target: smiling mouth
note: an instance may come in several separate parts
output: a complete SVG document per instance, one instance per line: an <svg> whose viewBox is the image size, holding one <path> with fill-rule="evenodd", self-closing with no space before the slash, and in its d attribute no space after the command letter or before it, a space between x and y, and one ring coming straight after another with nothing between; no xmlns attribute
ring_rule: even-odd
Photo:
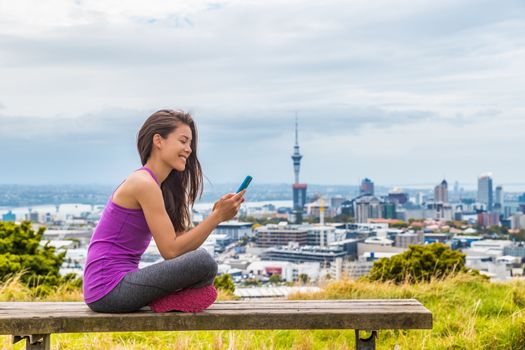
<svg viewBox="0 0 525 350"><path fill-rule="evenodd" d="M184 160L185 163L187 160L187 158L182 156L179 156L180 159Z"/></svg>

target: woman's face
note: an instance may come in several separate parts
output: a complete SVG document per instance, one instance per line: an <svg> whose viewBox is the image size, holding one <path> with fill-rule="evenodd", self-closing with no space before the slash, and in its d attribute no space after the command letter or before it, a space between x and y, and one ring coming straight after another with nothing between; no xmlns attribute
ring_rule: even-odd
<svg viewBox="0 0 525 350"><path fill-rule="evenodd" d="M161 155L164 161L171 165L171 167L181 172L185 170L187 158L189 157L192 151L191 147L192 135L191 129L187 124L179 123L174 131L169 134L167 138L163 140L163 146L161 150Z"/></svg>

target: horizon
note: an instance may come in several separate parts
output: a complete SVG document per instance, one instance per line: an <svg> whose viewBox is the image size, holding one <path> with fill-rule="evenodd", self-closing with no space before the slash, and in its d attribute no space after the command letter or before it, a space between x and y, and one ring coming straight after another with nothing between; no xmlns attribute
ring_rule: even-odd
<svg viewBox="0 0 525 350"><path fill-rule="evenodd" d="M421 190L433 191L435 186L439 185L439 182L433 183L427 183L391 184L378 184L374 182L375 189L389 190L395 188L412 191ZM13 183L0 183L0 186L24 186L31 187L48 186L52 187L61 186L90 186L113 187L119 186L118 184L102 183L33 183L29 184ZM504 193L525 193L525 182L521 183L499 183L493 181L493 190L495 190L496 186L502 186ZM309 188L312 187L329 187L331 186L340 187L359 188L360 184L320 183L308 183ZM260 183L250 184L250 187L255 186L259 187L268 186L292 186L293 182L269 182L267 183ZM470 192L477 191L477 183L458 183L459 188ZM220 182L210 185L210 187L217 186L236 186L240 184L233 182ZM449 183L449 192L453 192L453 187L454 183ZM208 187L205 181L204 186ZM512 190L508 190L509 186Z"/></svg>
<svg viewBox="0 0 525 350"><path fill-rule="evenodd" d="M378 184L374 182L376 195L381 196L393 190L400 189L407 193L422 192L428 192L433 193L435 188L440 183L400 184ZM109 191L116 189L119 184L79 183L52 183L30 184L12 184L0 183L0 188L7 187L50 188L50 190L65 186L71 187L72 189L89 187L98 188L105 188ZM317 194L321 194L327 191L326 195L342 193L337 191L346 191L350 190L355 191L359 190L360 184L325 184L314 183L308 184L307 195ZM220 191L234 191L240 184L231 182L227 183L217 183L209 184L204 181L203 188L203 196ZM493 191L496 191L496 186L501 186L504 194L515 195L525 194L525 183L502 184L493 182ZM454 189L454 184L449 184L448 190L451 195L462 193L465 195L474 194L478 191L477 183L458 183L458 192L456 193ZM248 188L248 192L257 192L264 191L265 187L289 187L291 196L293 183L278 182L274 183L252 183Z"/></svg>

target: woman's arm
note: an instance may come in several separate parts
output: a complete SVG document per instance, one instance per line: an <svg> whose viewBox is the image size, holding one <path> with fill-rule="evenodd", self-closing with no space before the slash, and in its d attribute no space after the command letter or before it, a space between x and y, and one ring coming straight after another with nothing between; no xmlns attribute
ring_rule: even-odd
<svg viewBox="0 0 525 350"><path fill-rule="evenodd" d="M231 194L225 195L214 205L214 209L209 216L195 227L188 231L183 233L176 233L166 210L165 207L161 189L156 183L143 179L136 179L134 186L133 192L143 211L148 225L161 255L164 259L168 260L198 248L206 239L213 230L222 222L233 218L237 213L244 199L243 197L245 190L235 195Z"/></svg>

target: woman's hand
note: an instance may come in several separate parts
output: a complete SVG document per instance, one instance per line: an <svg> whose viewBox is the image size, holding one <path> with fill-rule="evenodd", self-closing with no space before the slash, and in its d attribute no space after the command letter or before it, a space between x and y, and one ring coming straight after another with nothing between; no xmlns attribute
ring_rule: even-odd
<svg viewBox="0 0 525 350"><path fill-rule="evenodd" d="M221 222L229 220L236 216L240 208L241 204L245 201L244 196L246 189L236 194L229 193L221 197L214 205L212 209L212 213L218 216L218 217Z"/></svg>

